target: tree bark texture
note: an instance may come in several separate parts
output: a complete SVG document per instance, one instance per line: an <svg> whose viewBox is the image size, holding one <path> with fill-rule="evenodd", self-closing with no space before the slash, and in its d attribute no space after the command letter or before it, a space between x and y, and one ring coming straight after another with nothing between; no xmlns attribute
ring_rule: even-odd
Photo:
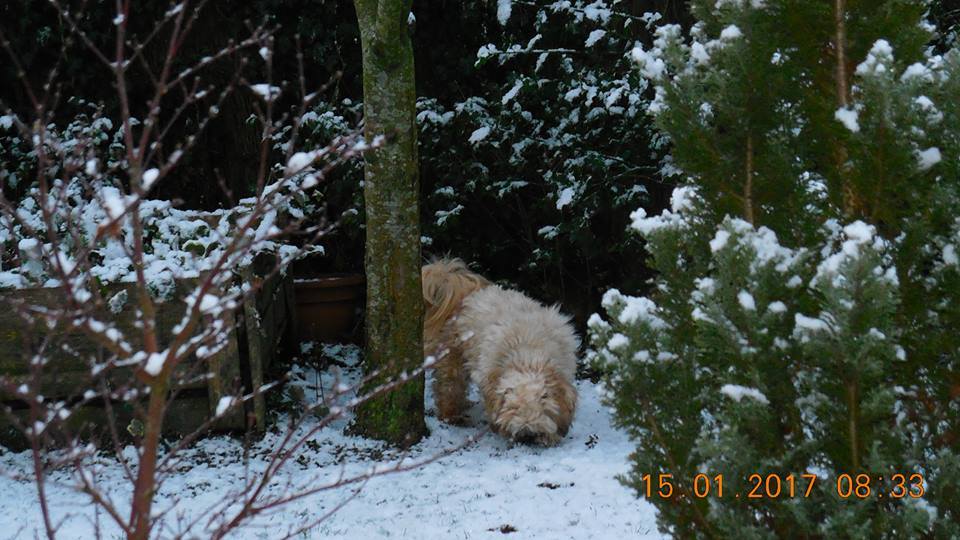
<svg viewBox="0 0 960 540"><path fill-rule="evenodd" d="M386 138L384 144L365 155L365 173L366 243L365 264L367 283L366 318L366 370L383 372L368 386L368 390L396 375L414 370L422 364L422 298L420 274L419 175L418 168L413 48L407 28L410 0L355 0L362 45L365 134L368 142L381 135ZM361 434L399 445L408 445L420 440L427 432L423 415L424 378L422 374L396 389L366 403L358 411L354 430Z"/></svg>

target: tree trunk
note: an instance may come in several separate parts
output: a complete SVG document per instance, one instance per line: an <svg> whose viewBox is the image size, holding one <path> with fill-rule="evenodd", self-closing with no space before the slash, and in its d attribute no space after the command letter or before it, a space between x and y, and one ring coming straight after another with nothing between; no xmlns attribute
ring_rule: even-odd
<svg viewBox="0 0 960 540"><path fill-rule="evenodd" d="M382 134L387 143L365 155L366 254L365 261L367 284L366 339L366 368L368 372L382 369L382 374L368 386L367 390L400 373L412 371L422 364L422 299L420 273L419 191L413 50L407 28L410 0L355 0L363 53L363 81L366 139L370 141ZM358 411L353 431L398 445L408 445L420 440L427 432L423 415L424 380L422 375L396 389L366 403Z"/></svg>

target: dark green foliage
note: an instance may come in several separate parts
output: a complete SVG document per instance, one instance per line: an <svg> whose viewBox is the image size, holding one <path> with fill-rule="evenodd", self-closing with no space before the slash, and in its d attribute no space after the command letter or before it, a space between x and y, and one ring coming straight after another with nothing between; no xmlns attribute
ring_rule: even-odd
<svg viewBox="0 0 960 540"><path fill-rule="evenodd" d="M574 2L569 8L515 3L506 26L498 22L496 5L487 1L414 3L415 24L409 26L416 62L424 232L427 254L452 254L475 262L479 269L548 301L560 301L582 326L603 290L615 282L633 290L649 276L621 263L642 258L642 242L620 234L635 206L662 207L670 188L661 180L640 100L646 84L630 64L628 53L634 40L647 34L640 16L647 10L663 11L670 20L686 20L683 1L657 0L607 6L609 13L585 15L586 1ZM231 38L242 39L249 24L277 25L271 75L285 89L277 103L280 112L289 111L299 98L297 46L299 40L308 92L339 76L322 98L331 106L317 106L317 114L333 111L355 128L362 105L359 32L352 0L258 0L254 2L209 2L203 22L181 53L180 65L191 64ZM220 188L222 178L236 200L250 193L255 166L249 160L258 129L248 121L257 100L242 89L206 129L204 138L155 195L182 200L187 207L211 209L232 204ZM363 219L359 169L336 170L309 205L327 205L331 217L341 216L341 227L325 241L330 271L356 270L362 265ZM19 0L0 6L9 15L0 23L32 74L45 74L57 57L65 30L50 6ZM105 116L112 117L117 105L103 68L84 55L70 54L64 63L63 94L82 96L94 103L102 102ZM109 47L112 34L113 3L87 3L83 23L97 43ZM0 67L0 102L19 112L28 112L27 102L8 63ZM160 1L139 7L129 23L135 35L141 35L168 6ZM265 65L253 50L246 53L253 58L240 73L250 82L266 81ZM206 101L187 114L168 139L178 142L210 104ZM523 49L539 34L530 52L495 54L478 62L477 50L492 43L499 52L517 46ZM469 138L480 126L490 126L490 136L474 144ZM144 88L133 88L135 106L145 102L148 78L143 77ZM59 108L61 125L67 123L77 111L65 103ZM595 29L607 32L589 48L584 43ZM571 202L558 208L558 198L567 189ZM224 64L216 76L231 75L235 66ZM202 81L223 85L226 81L207 76ZM152 66L159 62L159 49L149 56ZM519 83L512 100L502 100Z"/></svg>
<svg viewBox="0 0 960 540"><path fill-rule="evenodd" d="M494 7L468 2L461 8L468 19L484 14L479 33L463 32L475 43L470 53L472 77L482 77L469 93L451 99L430 94L419 103L424 187L424 232L430 243L424 248L434 254L451 253L477 263L479 269L546 300L560 301L582 326L603 290L614 282L639 286L647 275L627 270L619 261L641 258L641 244L620 234L631 210L640 204L662 206L668 191L661 181L641 103L646 84L631 68L628 53L634 38L644 32L640 4L600 6L601 15L583 10L589 2L575 2L570 6L514 3L510 17L503 26L496 20ZM585 45L595 31L603 35Z"/></svg>
<svg viewBox="0 0 960 540"><path fill-rule="evenodd" d="M958 323L958 162L956 100L959 50L935 58L926 46L931 28L920 21L927 8L918 2L703 1L690 3L698 21L687 35L677 26L660 26L651 48L634 51L642 73L657 85L650 109L658 128L671 142L672 161L691 184L675 191L671 209L656 217L637 211L632 226L644 236L657 277L649 299L609 292L604 301L610 320L592 317L596 366L605 371L617 419L638 441L632 472L623 480L644 495L644 474L673 473L679 497L651 499L659 507L661 528L681 537L754 538L949 538L960 533L955 486L960 418ZM810 496L746 498L750 474L819 475ZM923 473L926 491L922 497L891 498L891 475ZM836 481L843 473L870 475L872 494L864 498L838 496ZM693 496L692 481L698 472L725 477L725 498ZM840 19L833 9L846 5Z"/></svg>

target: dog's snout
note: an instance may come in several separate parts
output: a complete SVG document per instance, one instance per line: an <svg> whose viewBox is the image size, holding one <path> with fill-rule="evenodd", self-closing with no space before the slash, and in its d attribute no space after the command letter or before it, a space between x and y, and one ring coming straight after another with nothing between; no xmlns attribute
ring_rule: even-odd
<svg viewBox="0 0 960 540"><path fill-rule="evenodd" d="M537 434L534 432L526 428L523 428L514 435L514 440L519 443L524 444L532 444L536 442Z"/></svg>

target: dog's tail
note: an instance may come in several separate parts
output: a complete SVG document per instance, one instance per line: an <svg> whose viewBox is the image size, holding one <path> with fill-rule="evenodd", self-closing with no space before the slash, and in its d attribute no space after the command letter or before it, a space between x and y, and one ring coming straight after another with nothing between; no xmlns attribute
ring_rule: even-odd
<svg viewBox="0 0 960 540"><path fill-rule="evenodd" d="M483 277L471 271L461 259L438 259L422 267L422 279L423 295L426 310L424 324L425 342L432 342L436 340L444 324L458 310L463 299L472 293L489 285L489 281Z"/></svg>

